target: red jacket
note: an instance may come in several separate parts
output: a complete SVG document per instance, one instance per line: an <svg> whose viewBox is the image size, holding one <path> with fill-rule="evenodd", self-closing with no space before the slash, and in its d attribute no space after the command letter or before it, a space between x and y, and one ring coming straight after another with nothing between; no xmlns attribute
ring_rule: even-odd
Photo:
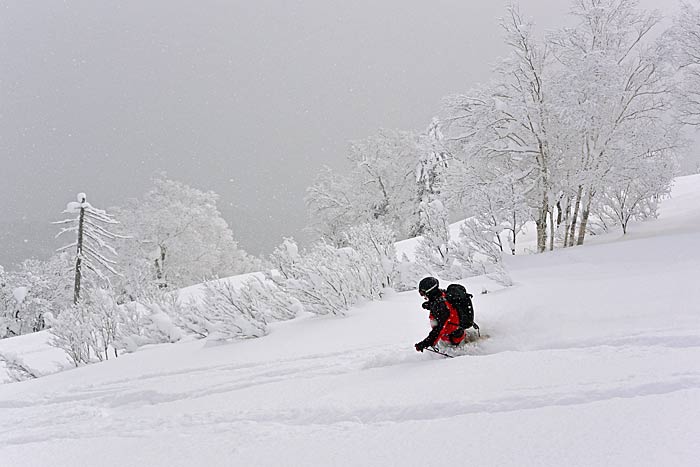
<svg viewBox="0 0 700 467"><path fill-rule="evenodd" d="M431 298L427 303L427 307L430 312L430 317L432 329L428 335L422 342L429 346L434 346L440 341L444 341L451 344L459 344L464 338L464 332L459 325L459 316L457 310L445 300L445 293L442 289L440 294L435 298Z"/></svg>

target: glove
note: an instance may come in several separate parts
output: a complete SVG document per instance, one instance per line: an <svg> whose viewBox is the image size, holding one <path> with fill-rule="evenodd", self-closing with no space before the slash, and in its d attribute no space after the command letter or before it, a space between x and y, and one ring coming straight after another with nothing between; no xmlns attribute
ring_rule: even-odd
<svg viewBox="0 0 700 467"><path fill-rule="evenodd" d="M424 301L421 306L423 306L421 307L427 310L430 310L430 302L428 301Z"/></svg>
<svg viewBox="0 0 700 467"><path fill-rule="evenodd" d="M416 343L415 346L416 351L421 352L423 352L426 346L427 345L423 342L418 342L420 343Z"/></svg>

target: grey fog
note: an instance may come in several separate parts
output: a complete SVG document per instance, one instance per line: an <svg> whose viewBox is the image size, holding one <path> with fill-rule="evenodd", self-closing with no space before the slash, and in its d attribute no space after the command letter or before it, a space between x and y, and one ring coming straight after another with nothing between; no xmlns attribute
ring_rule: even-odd
<svg viewBox="0 0 700 467"><path fill-rule="evenodd" d="M467 90L490 77L492 63L504 52L498 18L504 15L506 2L486 0L396 1L212 1L78 1L62 2L28 0L0 2L0 166L3 172L0 194L0 263L9 266L28 257L46 258L56 247L54 221L77 192L86 192L101 208L118 205L147 191L153 176L163 171L171 178L220 195L219 207L241 247L253 254L266 254L285 236L306 237L305 191L323 165L342 170L348 141L364 138L381 128L423 131L439 111L442 97ZM519 2L523 14L533 20L541 32L560 26L570 3L556 0L526 0ZM675 2L642 2L671 15L677 7ZM686 162L686 171L697 162Z"/></svg>

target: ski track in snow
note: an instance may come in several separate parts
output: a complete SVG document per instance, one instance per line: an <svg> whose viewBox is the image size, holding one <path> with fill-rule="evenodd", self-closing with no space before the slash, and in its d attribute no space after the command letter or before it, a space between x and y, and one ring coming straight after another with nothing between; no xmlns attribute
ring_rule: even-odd
<svg viewBox="0 0 700 467"><path fill-rule="evenodd" d="M50 394L38 401L7 400L0 403L2 409L23 409L24 419L15 421L10 429L0 431L0 445L20 445L62 439L86 439L103 436L98 433L118 433L122 437L138 437L155 430L170 430L180 432L220 432L240 427L262 424L301 426L325 426L343 424L377 424L397 422L438 420L480 413L515 412L550 407L590 404L618 398L632 398L700 390L700 371L664 374L652 379L623 374L618 381L608 381L603 385L597 382L577 382L564 385L544 386L526 386L499 392L490 397L461 398L440 402L421 401L417 403L379 404L373 403L351 407L334 405L248 410L194 412L169 416L138 416L141 408L224 395L231 400L236 400L236 392L279 384L286 386L300 380L328 380L320 385L333 387L333 378L390 367L405 366L419 367L437 361L449 365L459 361L425 355L417 359L402 346L386 346L347 352L334 352L272 362L220 365L144 375L136 379L123 378L102 383L99 387L75 388L69 393ZM567 346L550 346L546 351L565 352L596 348L602 352L626 349L633 353L653 347L674 348L700 348L700 336L691 334L665 335L640 334L613 339L571 343ZM150 389L133 390L145 383L174 391ZM533 349L517 351L522 357L545 350ZM514 351L505 350L492 353L484 352L482 358ZM183 385L197 387L182 391L174 390ZM83 420L85 424L76 426L76 420ZM47 414L52 423L46 425Z"/></svg>
<svg viewBox="0 0 700 467"><path fill-rule="evenodd" d="M554 350L581 349L597 347L638 347L642 348L661 347L685 349L700 347L700 335L694 334L681 334L669 335L640 333L638 334L607 338L597 338L564 344L551 343L545 346L533 346L532 349L541 350Z"/></svg>

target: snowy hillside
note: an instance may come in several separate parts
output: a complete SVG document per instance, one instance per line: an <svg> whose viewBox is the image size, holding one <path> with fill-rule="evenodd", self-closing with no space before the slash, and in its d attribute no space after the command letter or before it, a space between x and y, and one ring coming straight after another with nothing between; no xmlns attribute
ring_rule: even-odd
<svg viewBox="0 0 700 467"><path fill-rule="evenodd" d="M304 318L276 324L268 337L212 347L202 341L155 346L109 361L21 383L0 386L0 465L15 466L400 466L467 465L492 466L695 466L700 456L700 266L700 175L677 179L672 198L663 203L659 220L633 226L623 239L617 232L583 246L541 255L508 258L515 286L504 289L482 278L465 281L475 295L476 320L491 337L463 357L451 359L414 351L413 344L426 336L429 324L418 293L403 293L357 308L344 318ZM20 340L8 339L0 350L14 340L13 351L22 355Z"/></svg>

